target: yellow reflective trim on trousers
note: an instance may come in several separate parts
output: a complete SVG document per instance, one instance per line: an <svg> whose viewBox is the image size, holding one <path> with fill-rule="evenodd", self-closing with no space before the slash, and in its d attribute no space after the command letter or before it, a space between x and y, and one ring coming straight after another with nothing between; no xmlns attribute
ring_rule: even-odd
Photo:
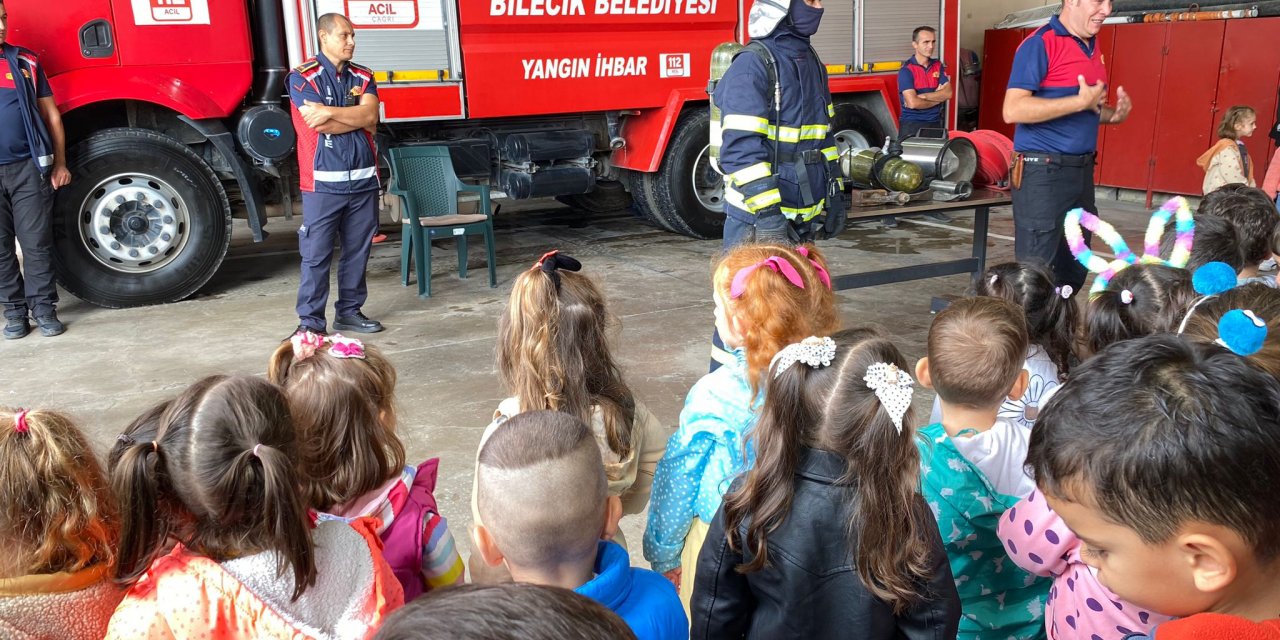
<svg viewBox="0 0 1280 640"><path fill-rule="evenodd" d="M834 118L835 114L834 104L828 104L827 107L828 116L832 118Z"/></svg>
<svg viewBox="0 0 1280 640"><path fill-rule="evenodd" d="M789 218L794 219L798 218L806 222L819 215L823 210L825 203L825 198L813 206L801 208L780 207L783 215Z"/></svg>
<svg viewBox="0 0 1280 640"><path fill-rule="evenodd" d="M779 190L775 188L766 191L746 199L744 202L748 211L755 213L769 206L781 203L781 196Z"/></svg>
<svg viewBox="0 0 1280 640"><path fill-rule="evenodd" d="M726 183L725 190L725 203L741 210L754 214L764 208L781 202L781 197L778 189L771 189L748 199L730 184Z"/></svg>
<svg viewBox="0 0 1280 640"><path fill-rule="evenodd" d="M767 162L760 162L725 176L727 180L738 185L742 185L772 175L771 163Z"/></svg>
<svg viewBox="0 0 1280 640"><path fill-rule="evenodd" d="M727 114L723 116L721 125L724 130L736 130L756 133L762 135L769 135L771 130L767 119L760 117L737 114Z"/></svg>
<svg viewBox="0 0 1280 640"><path fill-rule="evenodd" d="M839 159L838 147L834 146L826 147L821 150L825 158L829 161L835 161Z"/></svg>

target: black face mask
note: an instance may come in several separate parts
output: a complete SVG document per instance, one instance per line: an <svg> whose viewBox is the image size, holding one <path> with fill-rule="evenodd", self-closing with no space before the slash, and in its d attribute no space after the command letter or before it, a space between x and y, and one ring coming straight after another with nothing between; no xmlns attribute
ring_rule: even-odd
<svg viewBox="0 0 1280 640"><path fill-rule="evenodd" d="M797 33L806 37L814 35L818 29L823 13L823 9L812 7L805 3L804 0L793 0L790 15L793 25Z"/></svg>

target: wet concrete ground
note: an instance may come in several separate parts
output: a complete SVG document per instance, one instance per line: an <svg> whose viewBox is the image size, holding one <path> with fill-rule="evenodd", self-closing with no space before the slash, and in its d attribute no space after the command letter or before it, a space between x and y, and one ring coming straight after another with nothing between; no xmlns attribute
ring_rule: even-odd
<svg viewBox="0 0 1280 640"><path fill-rule="evenodd" d="M498 288L488 288L481 242L473 238L470 279L458 280L453 242L439 242L434 249L433 297L424 301L399 284L399 226L384 227L392 238L374 248L369 268L367 315L382 321L388 330L366 338L387 353L398 369L399 430L412 463L437 455L443 460L436 498L465 551L472 469L478 439L503 396L493 365L496 328L514 277L550 248L559 248L583 261L585 271L600 281L622 326L616 351L634 391L662 421L674 427L686 391L706 370L712 321L710 267L720 242L692 240L647 226L626 212L588 216L551 201L505 205L497 222ZM196 297L180 303L128 310L102 310L64 294L59 312L69 331L59 338L43 338L37 332L21 340L0 342L0 403L13 406L59 408L75 416L102 453L131 418L153 403L171 397L197 378L217 373L264 374L269 355L297 324L293 309L299 275L295 235L299 215L292 221L272 218L268 242L253 245L240 219L232 252L218 274ZM894 231L872 223L855 226L839 239L822 243L836 274L967 257L970 252L972 215L964 211L952 223L907 219ZM910 360L923 356L933 296L961 294L969 283L965 275L842 292L838 298L845 326L875 323L890 332ZM1141 206L1102 201L1103 215L1137 246L1149 215ZM1012 259L1012 217L1007 207L992 210L988 264ZM622 523L638 564L643 517L635 515ZM921 389L916 395L917 416L926 419L933 394Z"/></svg>

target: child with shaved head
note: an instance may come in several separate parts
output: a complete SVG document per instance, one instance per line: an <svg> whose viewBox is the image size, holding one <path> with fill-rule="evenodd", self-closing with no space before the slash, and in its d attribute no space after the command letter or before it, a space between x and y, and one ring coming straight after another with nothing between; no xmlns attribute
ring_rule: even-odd
<svg viewBox="0 0 1280 640"><path fill-rule="evenodd" d="M535 411L518 414L499 426L480 450L477 468L477 506L483 523L473 530L475 549L489 566L505 565L515 581L564 587L599 601L624 619L640 639L687 639L688 623L673 585L656 572L631 567L627 550L609 541L616 531L622 508L618 497L609 495L601 453L592 432L581 420L568 414L550 411Z"/></svg>

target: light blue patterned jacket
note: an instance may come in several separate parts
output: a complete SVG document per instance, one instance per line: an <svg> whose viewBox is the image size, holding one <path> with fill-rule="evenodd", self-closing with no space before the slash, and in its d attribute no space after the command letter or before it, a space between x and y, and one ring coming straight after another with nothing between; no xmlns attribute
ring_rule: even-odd
<svg viewBox="0 0 1280 640"><path fill-rule="evenodd" d="M695 517L708 524L712 521L733 479L754 462L754 451L744 452L744 441L748 430L755 424L764 393L753 402L747 375L746 355L742 349L733 350L734 361L701 378L688 393L677 430L668 441L665 454L658 464L652 490L648 521L643 541L643 554L655 571L663 573L679 567L685 538Z"/></svg>

